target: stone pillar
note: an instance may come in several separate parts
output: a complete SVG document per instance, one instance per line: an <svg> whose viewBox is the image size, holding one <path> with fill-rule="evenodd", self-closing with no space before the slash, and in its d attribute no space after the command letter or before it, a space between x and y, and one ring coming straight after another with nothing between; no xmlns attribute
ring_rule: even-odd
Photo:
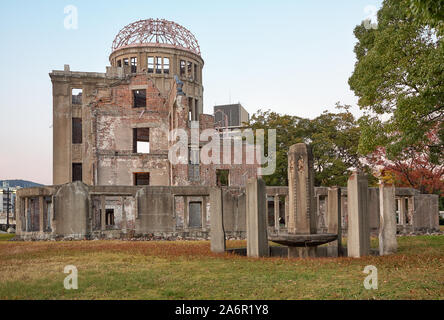
<svg viewBox="0 0 444 320"><path fill-rule="evenodd" d="M253 179L248 180L246 191L246 211L247 215L246 219L247 225L247 255L250 257L268 257L269 255L268 237L267 230L267 209L266 211L267 203L266 189L265 182L261 179Z"/></svg>
<svg viewBox="0 0 444 320"><path fill-rule="evenodd" d="M288 258L316 258L317 256L317 247L293 247L289 246L288 249Z"/></svg>
<svg viewBox="0 0 444 320"><path fill-rule="evenodd" d="M288 228L289 214L289 197L287 194L285 197L285 228Z"/></svg>
<svg viewBox="0 0 444 320"><path fill-rule="evenodd" d="M397 242L396 235L397 227L396 220L395 187L392 185L384 185L382 182L379 186L379 190L380 194L379 198L380 206L380 217L379 240L379 251L380 255L387 255L395 253L397 250ZM400 205L400 216L403 212ZM401 203L403 200L401 197Z"/></svg>
<svg viewBox="0 0 444 320"><path fill-rule="evenodd" d="M39 198L39 230L40 232L44 232L44 198L45 197L41 196Z"/></svg>
<svg viewBox="0 0 444 320"><path fill-rule="evenodd" d="M368 205L368 180L366 174L354 172L349 179L347 188L348 200L347 207L348 205L348 226L347 249L349 257L359 257L369 255L370 251L370 231Z"/></svg>
<svg viewBox="0 0 444 320"><path fill-rule="evenodd" d="M328 188L327 209L327 213L328 233L337 234L339 239L330 243L329 242L329 246L338 248L333 255L336 256L342 256L342 228L341 224L342 220L341 209L341 189L338 187Z"/></svg>
<svg viewBox="0 0 444 320"><path fill-rule="evenodd" d="M289 191L289 211L288 232L295 234L316 234L316 219L314 191L314 182L313 159L311 147L303 143L291 146L288 155L288 169Z"/></svg>
<svg viewBox="0 0 444 320"><path fill-rule="evenodd" d="M104 231L106 230L106 203L105 196L103 195L99 198L101 198L101 230Z"/></svg>
<svg viewBox="0 0 444 320"><path fill-rule="evenodd" d="M189 208L188 197L186 196L183 197L184 203L184 225L183 227L185 230L189 228Z"/></svg>
<svg viewBox="0 0 444 320"><path fill-rule="evenodd" d="M224 253L226 248L225 238L225 234L223 222L223 213L222 190L219 188L212 188L210 192L210 222L211 228L210 232L211 244L211 251L215 253Z"/></svg>
<svg viewBox="0 0 444 320"><path fill-rule="evenodd" d="M274 216L275 230L278 231L279 231L280 227L279 219L280 217L280 208L279 195L275 195L274 198Z"/></svg>
<svg viewBox="0 0 444 320"><path fill-rule="evenodd" d="M403 226L406 224L406 211L405 202L405 198L401 197L400 199L399 197L399 224ZM395 214L396 216L396 213Z"/></svg>

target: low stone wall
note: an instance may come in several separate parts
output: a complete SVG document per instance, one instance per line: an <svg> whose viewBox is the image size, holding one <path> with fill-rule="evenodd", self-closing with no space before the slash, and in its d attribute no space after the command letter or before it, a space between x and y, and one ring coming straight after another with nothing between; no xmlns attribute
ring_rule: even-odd
<svg viewBox="0 0 444 320"><path fill-rule="evenodd" d="M17 236L24 240L72 239L153 239L164 240L187 239L208 239L210 231L210 218L213 209L209 196L212 188L194 186L178 187L103 186L88 186L80 182L76 182L64 185L22 189L17 193ZM222 197L224 224L228 239L244 239L246 234L245 217L245 190L240 188L222 188Z"/></svg>

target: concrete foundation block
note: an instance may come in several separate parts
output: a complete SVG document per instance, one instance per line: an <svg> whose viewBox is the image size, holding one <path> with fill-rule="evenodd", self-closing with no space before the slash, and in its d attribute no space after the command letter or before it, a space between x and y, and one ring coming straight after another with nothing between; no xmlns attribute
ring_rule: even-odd
<svg viewBox="0 0 444 320"><path fill-rule="evenodd" d="M317 256L317 247L288 247L288 258L316 258Z"/></svg>

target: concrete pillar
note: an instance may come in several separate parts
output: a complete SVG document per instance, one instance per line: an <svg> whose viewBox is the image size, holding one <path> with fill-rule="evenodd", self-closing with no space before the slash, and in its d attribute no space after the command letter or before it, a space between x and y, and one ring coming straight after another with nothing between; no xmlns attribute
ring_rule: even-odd
<svg viewBox="0 0 444 320"><path fill-rule="evenodd" d="M26 197L25 200L25 213L24 211L25 217L24 216L25 222L25 231L28 232L30 231L30 219L29 210L30 212L29 203L30 201L28 197Z"/></svg>
<svg viewBox="0 0 444 320"><path fill-rule="evenodd" d="M279 231L280 227L279 219L280 213L280 208L279 195L275 195L274 198L274 216L275 230L278 231Z"/></svg>
<svg viewBox="0 0 444 320"><path fill-rule="evenodd" d="M406 211L405 202L405 198L401 197L400 199L399 197L399 224L403 226L406 224Z"/></svg>
<svg viewBox="0 0 444 320"><path fill-rule="evenodd" d="M288 169L289 191L289 213L288 232L296 234L316 234L316 218L314 192L314 182L313 157L311 147L303 143L291 146L288 155Z"/></svg>
<svg viewBox="0 0 444 320"><path fill-rule="evenodd" d="M329 242L329 246L338 248L337 249L333 256L342 256L342 229L341 224L342 220L341 209L341 189L338 187L328 188L327 209L327 224L328 222L327 231L328 233L337 234L339 239L330 243Z"/></svg>
<svg viewBox="0 0 444 320"><path fill-rule="evenodd" d="M185 196L183 197L184 201L184 229L188 229L189 225L189 215L188 211L189 211L188 197Z"/></svg>
<svg viewBox="0 0 444 320"><path fill-rule="evenodd" d="M379 186L379 190L380 194L379 198L380 206L380 217L379 240L379 251L380 255L386 255L395 253L397 250L397 241L396 236L397 226L396 221L395 188L393 185L384 185L382 182ZM401 214L401 205L400 208L400 216ZM401 203L403 200L401 197Z"/></svg>
<svg viewBox="0 0 444 320"><path fill-rule="evenodd" d="M40 232L44 232L44 198L45 197L41 196L39 198L39 230Z"/></svg>
<svg viewBox="0 0 444 320"><path fill-rule="evenodd" d="M103 194L100 198L101 200L101 230L104 231L106 230L106 202L105 197Z"/></svg>
<svg viewBox="0 0 444 320"><path fill-rule="evenodd" d="M360 257L369 255L370 251L370 231L368 205L368 180L366 174L354 172L350 177L348 181L347 191L348 197L348 226L347 249L349 257Z"/></svg>
<svg viewBox="0 0 444 320"><path fill-rule="evenodd" d="M285 228L288 228L289 214L289 197L287 194L285 197Z"/></svg>
<svg viewBox="0 0 444 320"><path fill-rule="evenodd" d="M215 253L224 253L226 248L225 238L225 234L223 222L223 214L222 191L220 188L212 188L210 192L210 216L211 228L210 232L211 244L211 251Z"/></svg>
<svg viewBox="0 0 444 320"><path fill-rule="evenodd" d="M261 179L253 179L248 180L246 191L246 211L247 215L246 219L247 225L247 255L250 257L268 257L269 255L268 237L267 230L267 217L266 213L267 201L265 182Z"/></svg>

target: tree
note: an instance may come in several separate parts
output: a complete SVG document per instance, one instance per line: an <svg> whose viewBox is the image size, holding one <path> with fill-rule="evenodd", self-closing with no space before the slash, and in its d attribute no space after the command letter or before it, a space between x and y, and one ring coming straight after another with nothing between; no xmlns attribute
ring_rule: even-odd
<svg viewBox="0 0 444 320"><path fill-rule="evenodd" d="M367 114L360 119L361 135L358 152L365 155L374 151L379 147L384 147L388 158L393 159L402 154L405 149L426 144L431 163L441 163L444 152L444 72L444 47L442 43L442 34L438 34L430 25L412 14L409 1L393 0L385 0L382 7L378 12L378 29L367 29L364 22L355 28L354 33L358 41L354 49L357 60L354 71L349 80L349 85L359 98L359 105ZM432 129L437 130L438 141L430 141L427 135Z"/></svg>
<svg viewBox="0 0 444 320"><path fill-rule="evenodd" d="M437 194L443 197L444 195L444 166L433 164L430 160L427 153L420 153L412 148L404 152L404 156L402 160L398 159L391 161L386 158L385 152L384 148L380 148L372 154L370 162L381 172L381 178L384 180L388 180L393 183L397 187L408 187L417 189L422 193Z"/></svg>
<svg viewBox="0 0 444 320"><path fill-rule="evenodd" d="M251 117L248 126L255 130L260 129L277 129L277 151L276 172L272 175L263 177L267 185L273 186L288 185L288 160L287 153L291 145L302 142L311 144L314 158L315 186L345 186L352 168L367 168L361 164L357 150L360 133L357 121L349 110L350 106L342 106L338 105L339 113L325 112L317 118L310 120L288 115L283 115L273 112L260 110Z"/></svg>
<svg viewBox="0 0 444 320"><path fill-rule="evenodd" d="M435 28L442 34L444 30L444 0L410 0L410 10L413 16L417 18L420 21L426 23Z"/></svg>

